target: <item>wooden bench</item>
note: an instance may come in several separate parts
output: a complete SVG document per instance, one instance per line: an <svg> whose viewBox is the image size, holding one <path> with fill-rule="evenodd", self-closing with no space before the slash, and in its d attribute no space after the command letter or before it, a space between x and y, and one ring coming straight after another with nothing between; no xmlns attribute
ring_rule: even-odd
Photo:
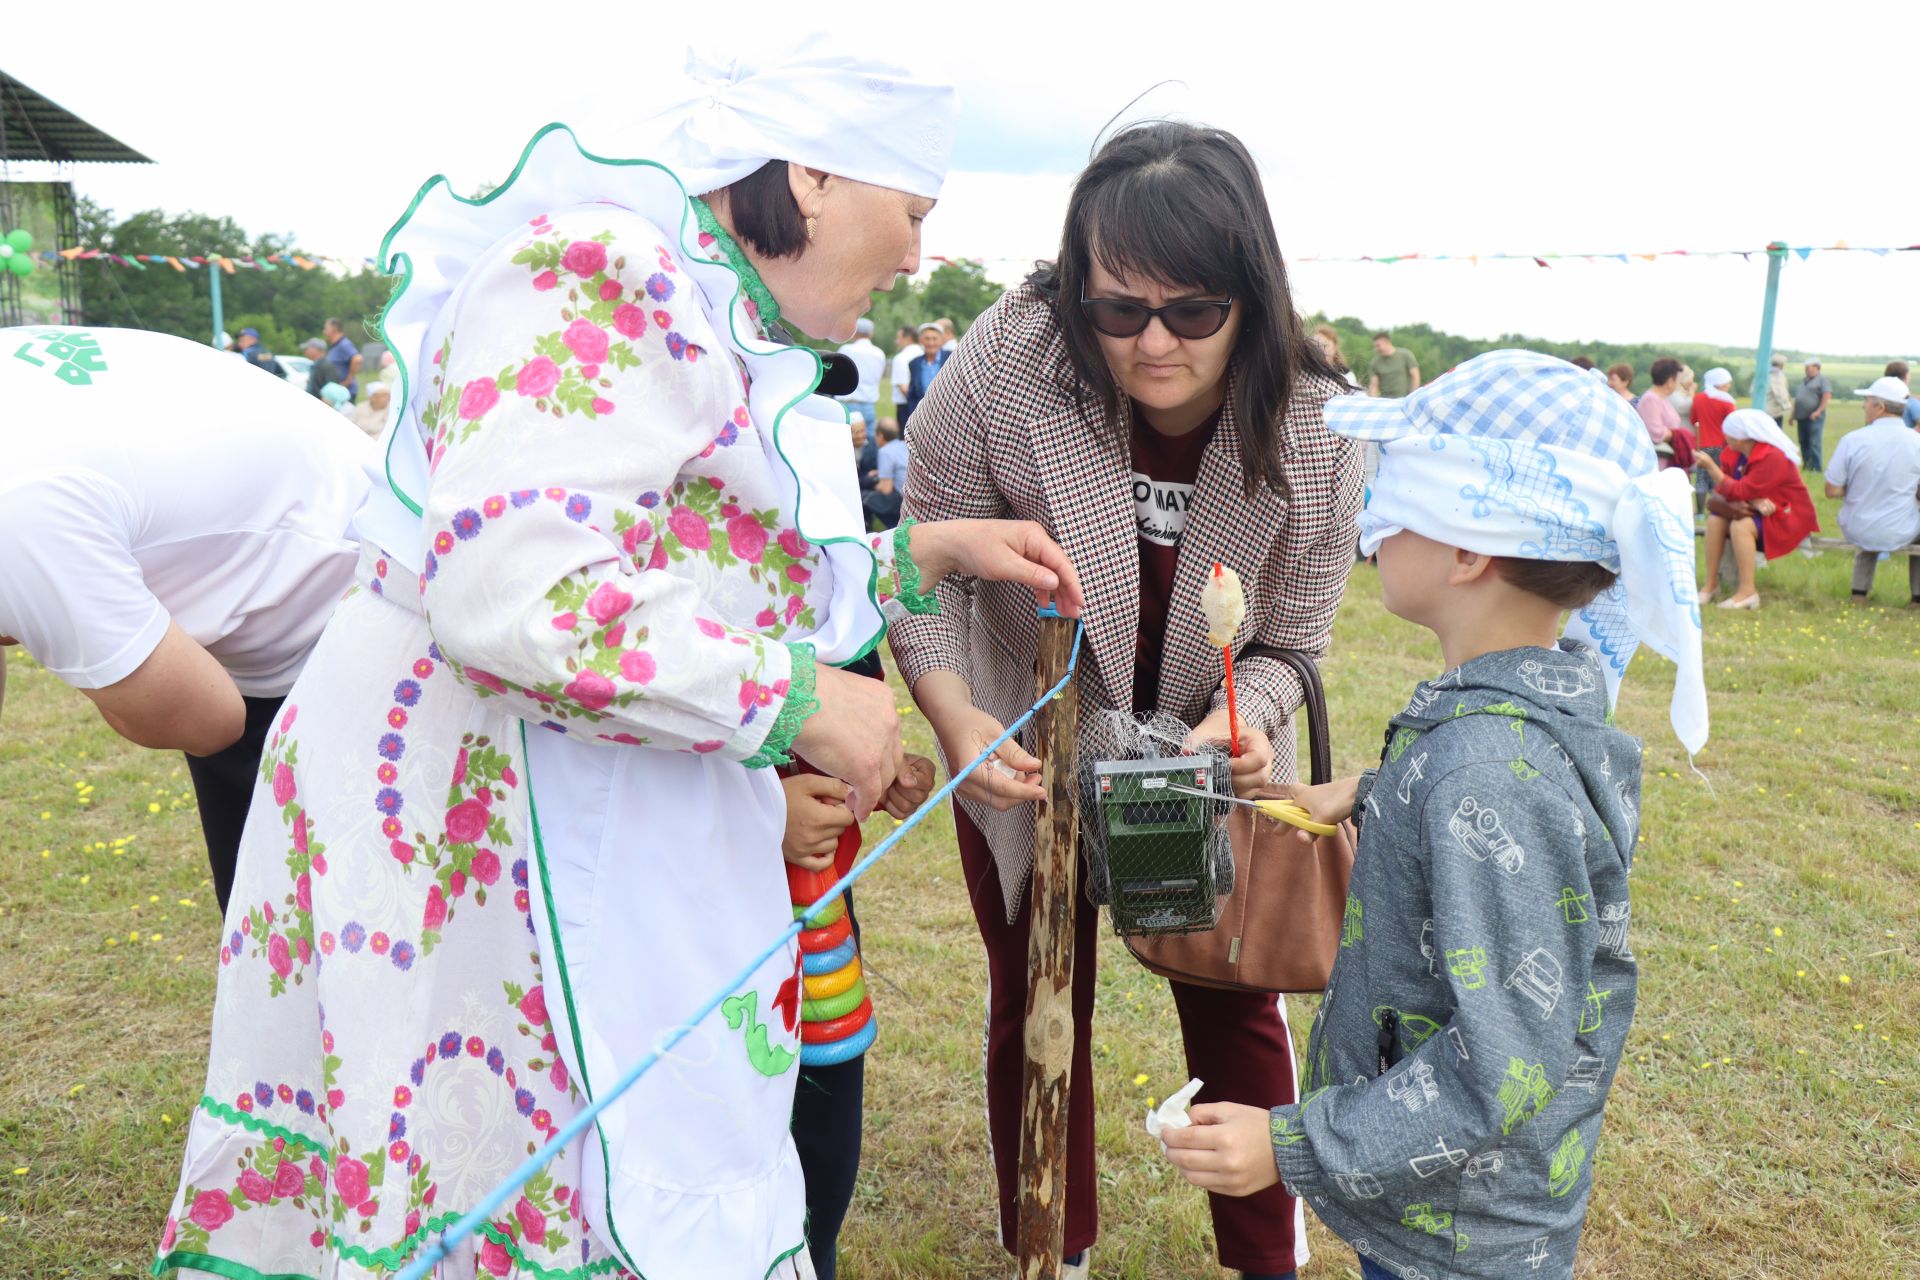
<svg viewBox="0 0 1920 1280"><path fill-rule="evenodd" d="M1862 550L1844 539L1827 537L1818 535L1811 535L1803 541L1802 546L1817 551L1839 551L1856 553ZM1894 549L1884 553L1890 556L1920 556L1920 542L1903 547ZM1705 523L1696 523L1694 531L1697 538L1705 538Z"/></svg>

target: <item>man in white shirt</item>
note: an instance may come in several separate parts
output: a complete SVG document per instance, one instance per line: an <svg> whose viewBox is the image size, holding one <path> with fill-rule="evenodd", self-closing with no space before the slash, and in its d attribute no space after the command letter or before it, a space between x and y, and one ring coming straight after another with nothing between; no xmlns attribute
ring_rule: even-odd
<svg viewBox="0 0 1920 1280"><path fill-rule="evenodd" d="M912 360L922 353L917 329L909 325L900 325L895 333L896 353L891 361L889 378L896 422L903 416L907 402ZM869 419L870 429L876 425L875 420Z"/></svg>
<svg viewBox="0 0 1920 1280"><path fill-rule="evenodd" d="M1902 417L1908 397L1908 387L1895 376L1882 376L1865 390L1864 426L1841 438L1825 470L1825 495L1843 500L1838 520L1844 536L1857 548L1852 579L1852 598L1861 602L1868 597L1880 553L1896 551L1920 540L1920 435L1905 425ZM1911 604L1920 607L1920 557L1908 557Z"/></svg>
<svg viewBox="0 0 1920 1280"><path fill-rule="evenodd" d="M887 356L872 342L873 326L871 319L862 317L856 323L856 338L840 348L840 352L851 358L859 372L859 384L855 391L837 398L851 413L858 413L870 428L877 422L876 410L880 379L887 366Z"/></svg>
<svg viewBox="0 0 1920 1280"><path fill-rule="evenodd" d="M351 523L376 472L375 447L353 424L279 379L266 378L210 347L143 330L45 328L0 329L0 573L0 644L21 644L48 670L92 700L109 725L135 744L187 752L222 909L256 772L275 714L354 573L360 548ZM192 399L167 395L165 387L196 387Z"/></svg>

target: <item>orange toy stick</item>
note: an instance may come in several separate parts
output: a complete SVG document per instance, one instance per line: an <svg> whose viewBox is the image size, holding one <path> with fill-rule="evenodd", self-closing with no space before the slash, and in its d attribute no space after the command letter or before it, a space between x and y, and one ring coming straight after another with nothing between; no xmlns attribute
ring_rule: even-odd
<svg viewBox="0 0 1920 1280"><path fill-rule="evenodd" d="M1222 649L1225 671L1225 683L1229 716L1231 747L1231 755L1237 757L1240 753L1237 718L1237 711L1234 682L1231 645Z"/></svg>

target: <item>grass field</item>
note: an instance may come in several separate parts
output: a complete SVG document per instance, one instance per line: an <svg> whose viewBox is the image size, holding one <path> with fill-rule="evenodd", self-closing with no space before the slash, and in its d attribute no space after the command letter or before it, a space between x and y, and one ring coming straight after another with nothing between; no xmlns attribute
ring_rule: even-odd
<svg viewBox="0 0 1920 1280"><path fill-rule="evenodd" d="M1705 617L1714 734L1695 778L1665 724L1672 669L1643 654L1628 681L1618 718L1648 742L1644 838L1635 875L1634 948L1641 962L1640 1011L1610 1110L1579 1272L1584 1277L1866 1278L1920 1275L1920 886L1920 613L1905 610L1905 572L1885 565L1869 608L1847 605L1847 556L1778 561L1762 574L1763 611ZM142 751L115 738L78 697L14 650L0 751L0 1276L7 1280L132 1275L142 1271L173 1192L184 1119L201 1088L218 928L180 758ZM843 1245L847 1279L1010 1276L997 1246L982 1117L979 1047L983 968L944 814L928 823L864 884L862 912L882 1039L869 1061L865 1164ZM1146 1106L1185 1080L1167 989L1103 940L1095 1037L1104 1233L1093 1267L1101 1277L1215 1277L1203 1199L1177 1180L1139 1126ZM1439 663L1431 638L1387 616L1368 569L1356 572L1326 669L1340 770L1370 764L1382 722ZM1314 1222L1312 1277L1352 1276L1352 1255ZM1856 402L1837 407L1829 444L1860 416ZM1291 1004L1303 1038L1315 1000Z"/></svg>

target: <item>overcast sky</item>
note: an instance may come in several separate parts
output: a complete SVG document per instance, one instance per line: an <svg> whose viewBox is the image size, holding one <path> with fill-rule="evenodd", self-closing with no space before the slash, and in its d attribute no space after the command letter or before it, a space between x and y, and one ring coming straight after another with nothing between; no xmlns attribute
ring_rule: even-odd
<svg viewBox="0 0 1920 1280"><path fill-rule="evenodd" d="M1890 45L1892 6L1836 0L1771 26L1761 5L1617 3L1598 8L1523 4L1082 4L947 2L864 7L866 25L914 66L945 69L962 86L963 116L952 175L925 237L928 253L983 258L1003 280L1056 245L1068 187L1102 124L1145 88L1168 79L1134 114L1176 113L1235 130L1260 158L1283 249L1292 261L1316 255L1630 252L1801 244L1920 244L1920 111L1906 53L1883 68L1871 56ZM680 16L707 8L630 3L577 18L564 6L390 2L373 7L211 9L204 5L100 3L88 9L86 38L9 39L0 67L153 158L157 165L77 168L78 189L123 214L153 206L231 215L251 232L286 231L315 253L368 256L425 178L443 171L461 192L503 178L534 129L563 119L592 151L618 156L639 102L680 64ZM1422 320L1472 337L1519 331L1561 339L1755 343L1766 272L1756 258L1608 262L1295 265L1299 304L1384 325ZM1837 353L1920 353L1920 252L1894 255L1816 254L1785 268L1776 343ZM762 12L820 23L848 6L733 5L739 24Z"/></svg>

